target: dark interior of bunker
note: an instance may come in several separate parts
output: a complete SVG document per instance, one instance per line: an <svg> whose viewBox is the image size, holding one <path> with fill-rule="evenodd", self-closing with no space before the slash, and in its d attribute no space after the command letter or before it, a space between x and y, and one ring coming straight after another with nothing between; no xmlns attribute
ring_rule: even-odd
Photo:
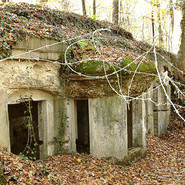
<svg viewBox="0 0 185 185"><path fill-rule="evenodd" d="M9 104L8 107L9 118L10 128L10 136L11 148L11 152L17 155L21 153L25 156L31 159L35 159L36 160L40 158L39 146L38 145L39 140L38 123L38 102L36 101L25 101L25 102L17 104Z"/></svg>
<svg viewBox="0 0 185 185"><path fill-rule="evenodd" d="M131 148L132 146L133 140L132 133L132 128L133 130L132 126L133 128L132 123L132 118L133 120L132 115L132 102L130 102L127 106L127 130L128 144L128 148Z"/></svg>
<svg viewBox="0 0 185 185"><path fill-rule="evenodd" d="M85 153L89 154L90 153L90 149L89 132L89 115L88 104L88 100L78 100L76 101L77 107L77 121L78 139L76 141L76 148L78 153Z"/></svg>

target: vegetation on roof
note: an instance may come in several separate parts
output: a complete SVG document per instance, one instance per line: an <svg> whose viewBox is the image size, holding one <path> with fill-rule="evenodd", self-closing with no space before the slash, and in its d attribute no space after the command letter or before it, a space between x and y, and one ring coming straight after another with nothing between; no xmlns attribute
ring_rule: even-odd
<svg viewBox="0 0 185 185"><path fill-rule="evenodd" d="M36 5L29 4L23 3L14 4L14 3L7 4L0 9L0 58L4 58L10 55L10 51L12 48L12 46L16 44L18 40L22 38L27 35L32 36L38 36L42 38L49 38L57 40L62 40L66 38L70 38L88 33L97 29L103 28L107 27L108 23L93 20L93 19L83 16L77 14L58 11L53 10ZM112 30L118 34L122 36L132 38L132 35L124 30L118 27L114 27L109 22L109 26L112 26Z"/></svg>
<svg viewBox="0 0 185 185"><path fill-rule="evenodd" d="M84 41L81 41L69 49L70 56L68 58L69 61L81 60L83 61L90 58L90 60L97 60L101 61L106 60L114 63L125 62L125 58L133 60L137 59L136 64L141 60L145 62L147 61L147 58L140 57L143 53L151 49L151 45L133 39L132 34L119 27L107 22L100 21L94 20L90 18L73 13L58 11L42 7L41 6L23 3L14 4L10 3L3 6L0 10L0 59L5 58L11 55L11 51L16 43L20 40L27 36L31 36L36 37L54 39L60 41L70 38L74 38L81 35L82 36L86 34L102 28L109 28L110 31L103 31L95 33L93 36L94 41L92 41L92 35L88 37L84 37L85 39L89 39L88 44L84 44ZM156 50L164 55L169 56L170 54L158 48Z"/></svg>

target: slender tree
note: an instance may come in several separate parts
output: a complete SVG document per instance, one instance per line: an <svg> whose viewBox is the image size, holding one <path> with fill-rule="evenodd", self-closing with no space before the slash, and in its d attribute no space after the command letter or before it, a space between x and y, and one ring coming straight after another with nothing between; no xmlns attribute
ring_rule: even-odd
<svg viewBox="0 0 185 185"><path fill-rule="evenodd" d="M96 0L93 0L93 15L95 18L96 14Z"/></svg>
<svg viewBox="0 0 185 185"><path fill-rule="evenodd" d="M154 16L154 12L153 7L152 5L151 16L151 21L152 27L152 31L153 43L155 39L155 27Z"/></svg>
<svg viewBox="0 0 185 185"><path fill-rule="evenodd" d="M159 47L163 47L163 33L162 26L161 13L161 9L160 0L156 0L157 12L158 26L158 30L159 38L158 36L159 43Z"/></svg>
<svg viewBox="0 0 185 185"><path fill-rule="evenodd" d="M171 25L171 29L173 35L174 27L174 11L173 0L170 0L169 4L170 2L170 13Z"/></svg>
<svg viewBox="0 0 185 185"><path fill-rule="evenodd" d="M182 9L182 13L181 28L181 42L180 49L178 53L178 62L177 60L178 68L179 68L185 72L185 1L183 1ZM181 79L184 81L185 81L185 79Z"/></svg>
<svg viewBox="0 0 185 185"><path fill-rule="evenodd" d="M113 0L113 9L112 22L117 25L118 25L119 21L119 0Z"/></svg>
<svg viewBox="0 0 185 185"><path fill-rule="evenodd" d="M162 41L164 41L163 36L162 24L161 13L161 7L160 0L151 0L151 7L152 5L151 14L152 29L153 43L155 40L155 38L158 32L158 37L157 39L159 48L160 47L162 47L164 42ZM158 25L158 29L155 29L155 26L157 25ZM155 16L156 14L156 18L155 20ZM156 23L156 25L154 24Z"/></svg>
<svg viewBox="0 0 185 185"><path fill-rule="evenodd" d="M83 15L87 15L86 11L86 7L85 0L82 0L82 7Z"/></svg>

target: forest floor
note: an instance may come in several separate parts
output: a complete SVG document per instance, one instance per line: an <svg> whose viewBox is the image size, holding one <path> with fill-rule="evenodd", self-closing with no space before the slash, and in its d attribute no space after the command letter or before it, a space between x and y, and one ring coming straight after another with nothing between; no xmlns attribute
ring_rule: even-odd
<svg viewBox="0 0 185 185"><path fill-rule="evenodd" d="M147 135L147 154L145 158L137 162L125 167L113 164L110 163L104 160L95 158L89 155L81 154L58 154L48 158L46 160L33 162L22 158L6 151L2 149L0 151L0 167L8 184L45 184L43 185L52 184L99 184L130 184L128 185L135 184L152 184L150 185L159 184L185 184L185 127L180 129L174 129L173 131L169 131L161 138L149 135Z"/></svg>

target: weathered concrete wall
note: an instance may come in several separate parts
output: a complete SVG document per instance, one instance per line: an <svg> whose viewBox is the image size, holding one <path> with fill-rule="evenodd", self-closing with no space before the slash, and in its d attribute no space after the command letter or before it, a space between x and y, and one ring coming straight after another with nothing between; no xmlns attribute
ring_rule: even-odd
<svg viewBox="0 0 185 185"><path fill-rule="evenodd" d="M147 110L149 111L147 114L148 118L148 132L154 135L159 136L167 131L167 128L170 121L170 107L171 107L170 103L167 98L162 87L163 86L159 86L159 83L155 82L151 87L153 89L152 93L148 95L155 103L148 103L147 106ZM170 85L166 85L168 86L165 86L166 91L170 99L171 97L171 89ZM149 119L153 117L153 121L152 119ZM152 112L153 110L153 114Z"/></svg>
<svg viewBox="0 0 185 185"><path fill-rule="evenodd" d="M59 73L60 65L47 62L36 61L26 60L7 60L0 63L0 79L1 77L0 86L0 93L1 99L0 108L1 112L0 119L0 146L6 147L10 151L9 119L8 118L8 104L17 104L21 98L25 99L30 98L34 101L39 101L38 108L39 130L39 134L40 140L44 140L44 144L40 148L41 154L41 158L43 158L54 153L55 148L55 144L54 137L56 137L58 131L57 130L61 116L60 109L60 100L59 96L61 92L60 85Z"/></svg>
<svg viewBox="0 0 185 185"><path fill-rule="evenodd" d="M55 64L48 62L33 61L25 60L24 61L20 60L6 60L8 61L1 62L0 65L0 80L1 78L0 84L0 88L4 89L8 89L8 91L11 91L17 89L23 89L28 88L41 89L52 92L59 92L59 87L60 83L59 78L59 70L60 66L59 64Z"/></svg>
<svg viewBox="0 0 185 185"><path fill-rule="evenodd" d="M157 113L158 111L158 133L157 135L159 136L167 131L167 128L170 121L170 104L165 94L164 95L164 91L162 87L161 86L158 90L158 103L162 105L159 105L158 109ZM171 98L171 89L169 85L166 87L166 91L169 97Z"/></svg>
<svg viewBox="0 0 185 185"><path fill-rule="evenodd" d="M142 95L142 100L137 99L132 101L133 119L133 147L142 147L145 151L146 147L146 107L145 103L147 103L144 101L145 95Z"/></svg>
<svg viewBox="0 0 185 185"><path fill-rule="evenodd" d="M110 86L106 78L101 79L94 77L85 77L73 74L70 74L70 80L66 85L65 87L69 97L74 98L95 98L111 96L115 96L116 94ZM130 92L130 96L136 96L140 95L149 88L154 78L150 76L145 76L139 75L133 82L131 91ZM128 89L132 75L127 74L124 76L120 77L119 82L116 76L117 75L111 75L113 76L109 77L109 83L110 81L112 87L118 92L120 91L120 86L117 85L120 84L121 86L122 91L123 95L128 93ZM140 84L143 80L144 78L144 83ZM102 74L103 76L106 74Z"/></svg>
<svg viewBox="0 0 185 185"><path fill-rule="evenodd" d="M152 101L151 101L153 98L153 85L148 89L148 93L146 95L148 99L146 103L146 109L147 119L146 123L147 133L154 135L154 111L153 106L154 106Z"/></svg>
<svg viewBox="0 0 185 185"><path fill-rule="evenodd" d="M16 45L12 51L12 58L34 59L54 60L58 60L60 57L61 53L60 51L63 46L63 44L61 44L57 41L49 39L44 39L36 37L27 37L23 40L18 42L18 44ZM33 52L28 52L31 51ZM59 44L56 44L57 43Z"/></svg>
<svg viewBox="0 0 185 185"><path fill-rule="evenodd" d="M127 112L127 107L126 103L121 97L117 96L112 96L114 97L108 97L93 99L89 99L89 109L90 115L89 113L90 131L90 152L93 156L100 157L113 157L119 160L122 160L127 153L127 115L126 110Z"/></svg>
<svg viewBox="0 0 185 185"><path fill-rule="evenodd" d="M64 141L65 145L64 147L69 149L71 151L76 152L76 147L77 131L77 119L76 104L74 99L69 99L71 100L65 100L65 104L64 102L65 107L62 107L65 109L63 113L68 117L68 122L65 126L65 132Z"/></svg>
<svg viewBox="0 0 185 185"><path fill-rule="evenodd" d="M6 92L5 92L1 90L0 95L0 108L1 112L0 117L0 146L2 147L6 147L10 152L10 139L9 135L10 131L9 130L8 113L8 108L7 101L8 103L7 96Z"/></svg>
<svg viewBox="0 0 185 185"><path fill-rule="evenodd" d="M146 113L146 102L143 100L133 100L132 107L132 139L132 149L131 147L128 154L128 143L127 120L127 106L126 102L122 97L116 96L110 96L112 97L94 98L88 98L89 105L89 109L90 143L90 154L96 157L100 157L108 159L114 162L124 163L129 160L134 156L135 156L133 160L141 158L144 154L146 150L146 122L147 118ZM69 119L69 123L66 127L66 132L65 139L66 147L72 151L76 151L77 128L77 124L76 103L75 99L71 99L66 102L66 112ZM133 147L138 149L133 151ZM142 99L146 98L143 94ZM132 155L128 155L130 152ZM137 150L136 154L132 154L136 152Z"/></svg>

